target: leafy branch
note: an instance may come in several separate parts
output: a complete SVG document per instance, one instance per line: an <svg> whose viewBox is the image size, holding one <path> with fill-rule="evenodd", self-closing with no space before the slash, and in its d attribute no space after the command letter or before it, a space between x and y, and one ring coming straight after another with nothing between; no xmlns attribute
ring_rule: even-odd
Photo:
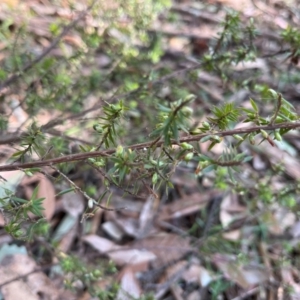
<svg viewBox="0 0 300 300"><path fill-rule="evenodd" d="M10 165L6 165L0 166L0 171L11 171L21 169L33 168L38 167L49 166L62 163L66 163L78 161L84 161L85 159L98 157L109 158L111 154L115 153L117 151L114 149L108 149L110 150L98 151L94 151L83 153L73 154L46 160ZM284 123L279 123L272 125L267 125L255 126L246 128L242 128L215 132L212 134L221 137L223 137L244 134L248 134L260 132L260 130L269 131L273 131L277 129L284 130L292 130L300 127L300 122L288 122ZM205 137L210 137L213 135L210 133L204 133L195 135L183 137L178 140L171 140L171 145L177 145L178 143L198 141ZM148 149L152 146L152 142L145 142L124 147L129 149L136 150ZM156 143L156 147L160 147L164 145L164 141L160 141Z"/></svg>

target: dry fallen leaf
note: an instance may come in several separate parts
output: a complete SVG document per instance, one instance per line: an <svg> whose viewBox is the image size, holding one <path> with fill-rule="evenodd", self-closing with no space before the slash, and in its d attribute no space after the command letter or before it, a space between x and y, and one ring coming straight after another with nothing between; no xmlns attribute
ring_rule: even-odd
<svg viewBox="0 0 300 300"><path fill-rule="evenodd" d="M132 264L130 265L138 264L151 261L156 259L156 255L149 251L141 249L134 249L134 246L132 249L128 249L128 247L123 247L115 244L107 239L100 237L96 235L90 235L82 237L82 239L95 249L101 253L108 255L117 265Z"/></svg>
<svg viewBox="0 0 300 300"><path fill-rule="evenodd" d="M204 208L212 197L216 196L220 192L214 191L210 191L204 194L198 193L194 193L190 195L183 196L179 201L168 204L163 206L160 212L159 216L159 220L166 220L180 218L198 212L202 208Z"/></svg>
<svg viewBox="0 0 300 300"><path fill-rule="evenodd" d="M213 255L213 260L216 265L223 273L228 279L238 284L241 288L247 289L257 285L262 284L267 281L269 277L267 270L259 266L242 266L237 263L235 259L231 259L224 255L220 254Z"/></svg>
<svg viewBox="0 0 300 300"><path fill-rule="evenodd" d="M115 222L111 221L107 221L102 224L102 228L105 233L109 236L116 241L121 241L124 236L124 232L123 231Z"/></svg>
<svg viewBox="0 0 300 300"><path fill-rule="evenodd" d="M171 261L177 259L192 249L188 238L184 238L179 236L175 234L166 233L161 233L150 236L144 239L135 241L132 246L133 248L136 247L139 249L146 249L150 251L156 255L157 259L155 262L153 262L154 267L159 267L166 264Z"/></svg>
<svg viewBox="0 0 300 300"><path fill-rule="evenodd" d="M268 157L270 161L273 165L282 164L286 173L293 178L297 180L300 176L300 163L298 159L292 156L286 152L276 147L271 147L270 144L269 144L265 142L260 145L260 149L264 154L265 152L265 157Z"/></svg>
<svg viewBox="0 0 300 300"><path fill-rule="evenodd" d="M65 212L76 218L80 216L84 210L84 197L79 193L71 192L69 193L63 194L61 197L62 206L63 206Z"/></svg>
<svg viewBox="0 0 300 300"><path fill-rule="evenodd" d="M90 234L92 235L87 235L82 238L83 241L87 243L95 249L101 253L106 253L113 250L120 249L121 249L121 246L119 246L109 240L98 236L94 234Z"/></svg>
<svg viewBox="0 0 300 300"><path fill-rule="evenodd" d="M125 250L112 251L114 252L108 253L109 258L113 260L117 265L121 266L127 264L131 265L140 264L152 261L156 259L156 255L149 251L141 249L123 249Z"/></svg>
<svg viewBox="0 0 300 300"><path fill-rule="evenodd" d="M206 287L210 282L214 280L213 276L211 275L209 271L202 266L201 265L193 264L184 272L182 277L186 282L190 283L194 283L194 282L198 283L198 281L201 285L201 287Z"/></svg>
<svg viewBox="0 0 300 300"><path fill-rule="evenodd" d="M117 296L117 300L128 300L134 298L139 298L141 295L141 290L140 285L138 281L135 276L134 272L131 267L126 267L122 272L120 283L120 288Z"/></svg>
<svg viewBox="0 0 300 300"><path fill-rule="evenodd" d="M70 249L75 239L78 235L78 219L76 223L75 221L74 224L62 237L57 247L59 250L65 253L67 253Z"/></svg>
<svg viewBox="0 0 300 300"><path fill-rule="evenodd" d="M44 209L43 214L47 220L51 220L55 210L55 198L56 200L55 194L55 190L52 182L44 175L40 177L39 188L37 196L39 198L45 198L43 202L43 205Z"/></svg>
<svg viewBox="0 0 300 300"><path fill-rule="evenodd" d="M290 227L295 224L296 218L295 214L281 207L276 207L276 209L271 210L271 209L263 214L262 217L266 225L269 232L275 235L282 235L288 227Z"/></svg>
<svg viewBox="0 0 300 300"><path fill-rule="evenodd" d="M292 287L290 294L291 300L299 300L300 298L300 286L298 282L297 283L293 276L293 272L291 268L289 267L282 267L281 270L281 276L284 283L288 286ZM299 275L298 273L297 275Z"/></svg>
<svg viewBox="0 0 300 300"><path fill-rule="evenodd" d="M232 222L245 217L247 214L247 208L246 206L242 206L239 202L238 197L236 194L229 194L223 198L220 208L220 220L223 227L223 228L228 226Z"/></svg>
<svg viewBox="0 0 300 300"><path fill-rule="evenodd" d="M1 292L5 300L19 300L21 299L40 300L40 295L44 295L44 299L55 300L59 299L58 291L52 284L50 280L44 273L40 272L36 272L26 277L6 285L1 288ZM7 256L2 260L0 268L0 284L17 277L26 274L31 271L35 270L37 267L35 261L26 255L21 254L17 254L12 256Z"/></svg>

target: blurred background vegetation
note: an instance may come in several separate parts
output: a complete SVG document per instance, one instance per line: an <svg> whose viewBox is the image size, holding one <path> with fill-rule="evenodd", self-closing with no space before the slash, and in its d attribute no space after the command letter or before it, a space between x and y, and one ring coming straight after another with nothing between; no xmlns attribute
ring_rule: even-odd
<svg viewBox="0 0 300 300"><path fill-rule="evenodd" d="M298 299L300 294L299 278L299 234L300 176L298 116L299 104L300 7L297 1L244 1L98 0L93 1L5 0L0 3L0 279L1 299L141 299Z"/></svg>

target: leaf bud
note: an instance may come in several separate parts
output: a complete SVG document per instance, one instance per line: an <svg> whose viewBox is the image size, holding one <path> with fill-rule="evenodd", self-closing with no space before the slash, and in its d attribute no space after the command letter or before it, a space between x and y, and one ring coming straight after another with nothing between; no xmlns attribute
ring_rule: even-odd
<svg viewBox="0 0 300 300"><path fill-rule="evenodd" d="M201 171L202 170L211 164L209 161L201 161L203 162L199 162L198 167Z"/></svg>
<svg viewBox="0 0 300 300"><path fill-rule="evenodd" d="M202 124L203 128L208 129L206 130L210 129L210 124L208 122L204 121Z"/></svg>
<svg viewBox="0 0 300 300"><path fill-rule="evenodd" d="M249 136L249 140L251 145L255 145L255 137L254 139L255 135L254 134L250 134Z"/></svg>
<svg viewBox="0 0 300 300"><path fill-rule="evenodd" d="M275 139L278 141L282 141L282 138L280 133L279 130L275 130L274 136L275 134Z"/></svg>
<svg viewBox="0 0 300 300"><path fill-rule="evenodd" d="M191 116L193 112L193 109L189 107L185 106L181 109L183 113L186 117L187 117Z"/></svg>
<svg viewBox="0 0 300 300"><path fill-rule="evenodd" d="M120 110L120 109L119 105L111 104L110 103L110 107L112 111L116 112Z"/></svg>
<svg viewBox="0 0 300 300"><path fill-rule="evenodd" d="M206 142L212 139L210 138L213 136L209 135L207 136L206 136L202 138L201 138L199 142L202 143Z"/></svg>
<svg viewBox="0 0 300 300"><path fill-rule="evenodd" d="M240 141L244 141L244 138L239 135L235 134L234 133L233 137L238 140Z"/></svg>
<svg viewBox="0 0 300 300"><path fill-rule="evenodd" d="M184 142L180 144L181 148L183 148L185 150L189 150L193 149L193 146L191 144Z"/></svg>
<svg viewBox="0 0 300 300"><path fill-rule="evenodd" d="M197 135L203 132L199 127L198 129L196 129L192 131L188 132L192 135Z"/></svg>
<svg viewBox="0 0 300 300"><path fill-rule="evenodd" d="M158 177L157 173L154 173L152 177L152 184L156 184L157 183Z"/></svg>
<svg viewBox="0 0 300 300"><path fill-rule="evenodd" d="M94 123L93 128L96 132L101 133L103 132L103 129L101 125L99 124L95 124Z"/></svg>
<svg viewBox="0 0 300 300"><path fill-rule="evenodd" d="M22 230L21 229L16 231L15 230L14 235L15 237L19 238L24 234Z"/></svg>
<svg viewBox="0 0 300 300"><path fill-rule="evenodd" d="M157 161L156 161L152 159L150 159L151 164L156 165L157 165Z"/></svg>
<svg viewBox="0 0 300 300"><path fill-rule="evenodd" d="M185 97L184 102L186 102L195 100L196 96L193 94L189 94L189 95Z"/></svg>
<svg viewBox="0 0 300 300"><path fill-rule="evenodd" d="M184 158L185 161L189 161L193 158L194 154L191 152L189 153L187 153Z"/></svg>
<svg viewBox="0 0 300 300"><path fill-rule="evenodd" d="M211 135L210 138L210 140L214 142L219 143L221 142L221 138L217 135Z"/></svg>
<svg viewBox="0 0 300 300"><path fill-rule="evenodd" d="M268 91L271 95L272 97L277 98L278 97L278 93L274 90L273 89L269 89Z"/></svg>
<svg viewBox="0 0 300 300"><path fill-rule="evenodd" d="M105 162L106 161L103 160L95 162L95 165L98 167L104 167L105 166Z"/></svg>
<svg viewBox="0 0 300 300"><path fill-rule="evenodd" d="M265 139L268 139L269 135L268 134L265 130L261 129L260 131L262 135Z"/></svg>
<svg viewBox="0 0 300 300"><path fill-rule="evenodd" d="M123 150L124 150L122 145L118 145L120 146L117 146L116 153L117 156L122 156L123 152Z"/></svg>

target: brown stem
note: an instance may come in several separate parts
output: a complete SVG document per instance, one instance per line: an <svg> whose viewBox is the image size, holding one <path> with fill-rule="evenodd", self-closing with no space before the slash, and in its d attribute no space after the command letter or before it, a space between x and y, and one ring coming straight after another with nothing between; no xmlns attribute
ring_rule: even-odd
<svg viewBox="0 0 300 300"><path fill-rule="evenodd" d="M88 158L99 157L108 157L115 152L115 148L103 151L98 151L68 155L56 158L46 160L12 165L8 165L0 166L0 171L11 171L19 169L24 169L36 167L49 166L61 163L80 161L82 161ZM290 129L300 128L300 122L292 122L290 123L282 123L271 125L262 126L258 126L222 131L213 134L223 137L227 136L231 136L235 134L241 134L255 132L262 130L273 130L281 128ZM187 136L180 139L179 143L186 142L198 141L202 138L211 134L212 133L204 133L199 135L191 136ZM134 150L139 150L151 147L154 141L146 142L125 147ZM156 144L157 147L164 145L164 141L158 141ZM178 144L178 141L171 140L171 144Z"/></svg>

